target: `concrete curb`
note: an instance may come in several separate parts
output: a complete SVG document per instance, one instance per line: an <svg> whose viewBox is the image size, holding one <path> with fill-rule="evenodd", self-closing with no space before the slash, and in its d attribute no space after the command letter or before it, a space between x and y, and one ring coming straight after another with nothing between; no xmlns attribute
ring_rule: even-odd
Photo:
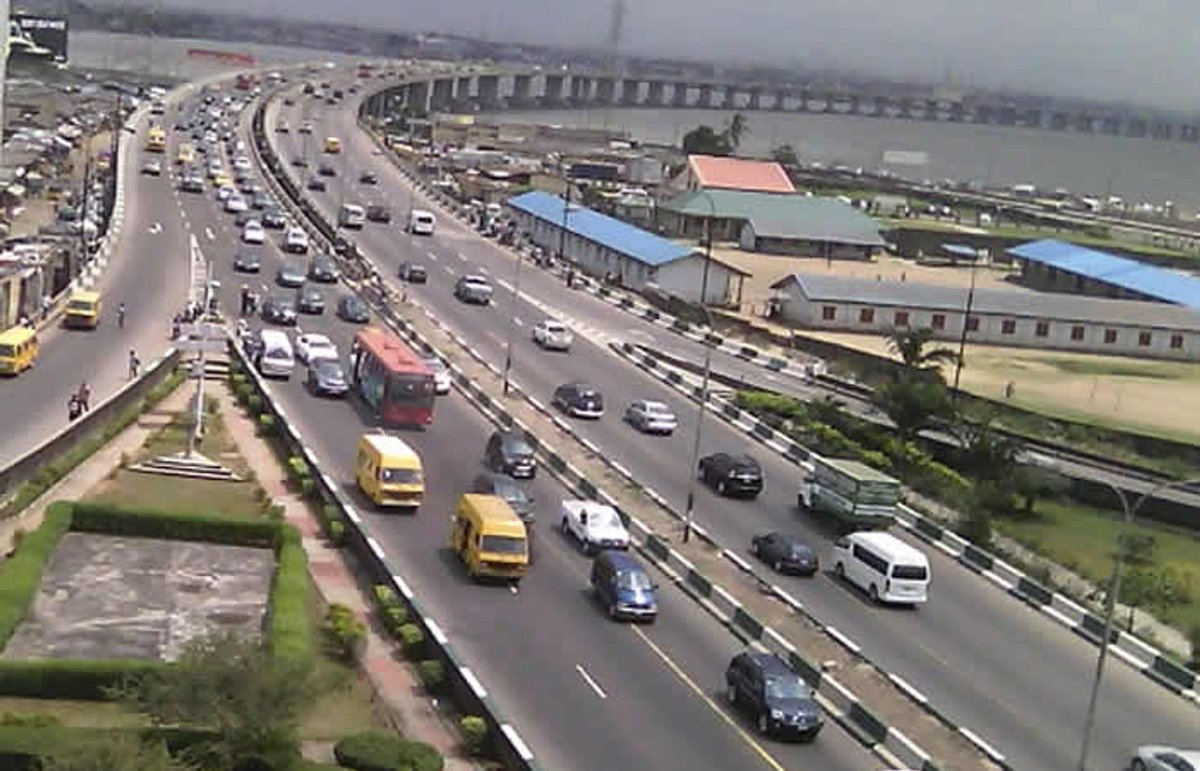
<svg viewBox="0 0 1200 771"><path fill-rule="evenodd" d="M968 569L983 576L1003 591L1049 617L1097 647L1103 636L1103 619L1067 597L1043 585L997 556L972 544L966 539L901 503L897 519L898 524L922 540L938 548ZM1169 658L1160 650L1125 632L1114 629L1109 648L1117 657L1158 684L1179 695L1194 705L1200 706L1200 677ZM753 415L729 403L714 399L709 393L709 402L713 413L790 461L797 464L815 455L812 451L772 428ZM694 378L664 364L651 354L628 343L610 346L622 357L694 401L699 401L703 393Z"/></svg>

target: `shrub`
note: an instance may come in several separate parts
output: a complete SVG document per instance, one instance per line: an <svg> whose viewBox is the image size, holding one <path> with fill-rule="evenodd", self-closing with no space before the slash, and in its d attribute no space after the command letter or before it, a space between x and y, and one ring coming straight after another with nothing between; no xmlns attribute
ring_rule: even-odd
<svg viewBox="0 0 1200 771"><path fill-rule="evenodd" d="M69 529L71 518L71 508L69 503L56 503L51 506L41 526L36 530L23 536L14 555L0 563L0 648L7 642L19 623L23 620L39 586L44 565L61 537Z"/></svg>
<svg viewBox="0 0 1200 771"><path fill-rule="evenodd" d="M326 534L328 534L329 524L340 519L341 515L337 507L331 504L327 504L322 506L318 509L319 517Z"/></svg>
<svg viewBox="0 0 1200 771"><path fill-rule="evenodd" d="M384 584L377 584L372 587L374 599L380 609L385 610L400 605L399 599L393 588Z"/></svg>
<svg viewBox="0 0 1200 771"><path fill-rule="evenodd" d="M767 392L755 391L738 391L735 398L735 404L740 408L754 413L758 415L772 415L787 419L794 419L804 415L804 405L796 399L790 397Z"/></svg>
<svg viewBox="0 0 1200 771"><path fill-rule="evenodd" d="M438 691L445 681L446 674L444 665L442 661L435 659L425 659L417 662L417 672L425 688L430 692L434 692Z"/></svg>
<svg viewBox="0 0 1200 771"><path fill-rule="evenodd" d="M236 400L240 405L247 406L249 399L253 392L253 385L247 382L242 382L234 385L234 392Z"/></svg>
<svg viewBox="0 0 1200 771"><path fill-rule="evenodd" d="M266 515L272 521L278 523L285 521L286 517L286 508L281 504L272 504L267 507Z"/></svg>
<svg viewBox="0 0 1200 771"><path fill-rule="evenodd" d="M305 460L301 456L292 455L287 459L288 473L290 478L297 481L303 480L311 477L311 471Z"/></svg>
<svg viewBox="0 0 1200 771"><path fill-rule="evenodd" d="M335 655L342 660L349 662L357 660L365 647L366 639L366 628L349 607L338 603L330 604L327 611L324 629L327 641Z"/></svg>
<svg viewBox="0 0 1200 771"><path fill-rule="evenodd" d="M62 722L58 716L51 714L29 713L13 713L5 712L0 718L0 726L15 726L42 727L59 725Z"/></svg>
<svg viewBox="0 0 1200 771"><path fill-rule="evenodd" d="M1194 671L1200 671L1200 622L1192 625L1190 631L1191 655L1190 668Z"/></svg>
<svg viewBox="0 0 1200 771"><path fill-rule="evenodd" d="M329 540L332 545L339 548L345 545L346 540L345 525L341 520L336 520L329 523Z"/></svg>
<svg viewBox="0 0 1200 771"><path fill-rule="evenodd" d="M488 731L486 722L481 717L468 715L461 718L459 722L459 727L462 734L465 750L472 756L478 756L483 753Z"/></svg>
<svg viewBox="0 0 1200 771"><path fill-rule="evenodd" d="M258 434L265 436L274 436L277 431L277 424L275 416L267 414L260 414L258 417Z"/></svg>
<svg viewBox="0 0 1200 771"><path fill-rule="evenodd" d="M400 641L405 654L408 658L413 659L420 655L423 651L425 640L425 636L421 628L416 623L405 623L397 630Z"/></svg>
<svg viewBox="0 0 1200 771"><path fill-rule="evenodd" d="M173 540L204 541L223 544L273 548L280 543L280 527L276 523L219 516L181 514L166 511L127 508L105 503L78 502L71 505L71 530Z"/></svg>
<svg viewBox="0 0 1200 771"><path fill-rule="evenodd" d="M142 660L32 659L28 660L0 660L0 694L32 698L88 700L107 700L109 689L119 686L126 678L162 669L167 665L156 661Z"/></svg>
<svg viewBox="0 0 1200 771"><path fill-rule="evenodd" d="M247 398L246 405L251 415L256 416L262 412L263 408L263 400L261 396L255 393L250 393Z"/></svg>
<svg viewBox="0 0 1200 771"><path fill-rule="evenodd" d="M307 566L307 556L302 546L300 533L293 526L280 526L281 543L278 549L276 569L271 593L270 612L270 641L274 656L303 662L313 656L313 638L308 614L310 585Z"/></svg>
<svg viewBox="0 0 1200 771"><path fill-rule="evenodd" d="M334 754L339 765L358 771L441 771L444 767L444 760L436 750L424 743L408 740L394 733L375 730L352 735L343 738L335 745Z"/></svg>
<svg viewBox="0 0 1200 771"><path fill-rule="evenodd" d="M383 622L388 632L394 637L399 637L399 629L408 622L408 610L402 606L387 607L383 612Z"/></svg>

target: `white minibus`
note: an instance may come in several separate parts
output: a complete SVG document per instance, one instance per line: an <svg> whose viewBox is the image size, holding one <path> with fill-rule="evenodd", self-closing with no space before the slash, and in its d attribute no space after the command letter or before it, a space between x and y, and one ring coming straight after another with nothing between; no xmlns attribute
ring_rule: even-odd
<svg viewBox="0 0 1200 771"><path fill-rule="evenodd" d="M292 344L287 334L283 331L272 329L265 329L260 332L260 350L257 356L257 366L260 373L265 377L280 377L286 379L290 377L295 365L295 361Z"/></svg>
<svg viewBox="0 0 1200 771"><path fill-rule="evenodd" d="M434 215L430 212L422 210L413 210L410 216L408 227L410 233L416 235L433 235L435 224L435 220Z"/></svg>
<svg viewBox="0 0 1200 771"><path fill-rule="evenodd" d="M356 229L360 229L364 226L365 220L365 211L363 207L357 204L348 203L341 206L339 213L339 223L344 227Z"/></svg>
<svg viewBox="0 0 1200 771"><path fill-rule="evenodd" d="M866 592L874 602L905 604L918 604L926 601L930 576L928 559L922 552L888 533L871 531L853 533L837 540L834 549L834 573Z"/></svg>

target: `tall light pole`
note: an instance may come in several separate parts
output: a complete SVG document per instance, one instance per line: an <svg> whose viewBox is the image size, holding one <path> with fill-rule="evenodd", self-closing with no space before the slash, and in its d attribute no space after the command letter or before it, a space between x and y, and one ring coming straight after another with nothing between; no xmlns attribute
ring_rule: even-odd
<svg viewBox="0 0 1200 771"><path fill-rule="evenodd" d="M695 490L698 479L697 469L702 435L702 427L707 410L708 392L711 369L712 346L708 338L714 327L710 310L707 306L707 290L713 235L712 230L715 213L715 206L710 196L705 193L711 212L706 221L705 257L703 266L699 306L704 315L707 329L703 343L705 352L700 398L700 404L688 471L689 480L687 489L682 543L689 543L694 523Z"/></svg>
<svg viewBox="0 0 1200 771"><path fill-rule="evenodd" d="M513 362L513 352L516 324L516 312L520 294L520 281L523 258L519 250L515 257L514 279L511 297L511 306L509 314L506 352L503 376L503 395L508 396L510 388L510 373Z"/></svg>
<svg viewBox="0 0 1200 771"><path fill-rule="evenodd" d="M1126 532L1118 536L1118 542L1106 597L1103 634L1090 691L1077 767L1077 771L1087 771L1087 763L1096 716L1098 697L1111 639L1117 598L1120 592L1122 572L1128 540ZM1200 483L1200 477L1190 479L1169 481L1157 484L1138 498L1131 506L1124 490L1109 482L1104 482L1119 497L1124 513L1124 524L1127 532L1143 504L1157 493L1170 489L1174 489Z"/></svg>
<svg viewBox="0 0 1200 771"><path fill-rule="evenodd" d="M955 372L952 390L952 398L957 399L959 391L960 378L965 358L965 347L970 329L971 313L973 305L976 277L976 271L979 255L977 249L975 258L972 262L970 276L970 284L966 301L962 330L959 342L959 348L955 363Z"/></svg>

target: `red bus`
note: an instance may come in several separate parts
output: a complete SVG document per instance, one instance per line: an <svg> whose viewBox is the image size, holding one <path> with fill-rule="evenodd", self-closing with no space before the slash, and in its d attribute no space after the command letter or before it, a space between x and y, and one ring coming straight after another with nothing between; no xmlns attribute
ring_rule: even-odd
<svg viewBox="0 0 1200 771"><path fill-rule="evenodd" d="M423 426L432 423L436 392L434 376L419 354L393 333L379 328L367 327L357 333L351 352L351 377L354 390L373 411L385 426Z"/></svg>

